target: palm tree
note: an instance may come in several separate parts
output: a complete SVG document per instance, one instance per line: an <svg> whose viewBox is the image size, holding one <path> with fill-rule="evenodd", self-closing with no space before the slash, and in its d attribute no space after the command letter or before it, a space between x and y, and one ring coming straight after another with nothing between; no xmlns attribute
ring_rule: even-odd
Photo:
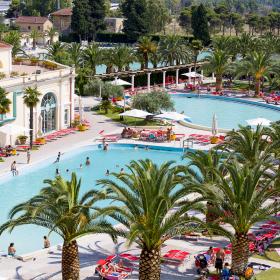
<svg viewBox="0 0 280 280"><path fill-rule="evenodd" d="M12 56L13 58L18 54L23 52L20 41L21 39L21 34L17 31L13 30L5 34L4 39L3 37L4 42L8 43L8 44L12 45Z"/></svg>
<svg viewBox="0 0 280 280"><path fill-rule="evenodd" d="M156 43L152 41L150 37L144 36L145 37L141 37L137 44L137 51L139 54L139 55L143 57L144 65L142 65L141 69L148 68L149 56L157 51L157 45Z"/></svg>
<svg viewBox="0 0 280 280"><path fill-rule="evenodd" d="M23 99L24 103L30 110L29 122L30 136L30 148L32 148L33 144L33 123L34 125L33 117L34 119L33 113L34 107L36 107L40 100L39 98L41 94L38 90L37 87L31 88L33 87L27 87L24 91Z"/></svg>
<svg viewBox="0 0 280 280"><path fill-rule="evenodd" d="M232 39L233 47L237 50L235 51L243 57L241 58L245 58L247 54L248 54L253 51L254 51L258 48L259 44L258 45L258 40L252 36L248 33L242 33L241 36L235 37L236 38Z"/></svg>
<svg viewBox="0 0 280 280"><path fill-rule="evenodd" d="M106 74L109 74L113 72L114 64L114 50L112 49L104 49L103 52L103 62L106 66Z"/></svg>
<svg viewBox="0 0 280 280"><path fill-rule="evenodd" d="M93 211L94 204L98 201L98 197L95 191L90 191L81 196L81 179L77 180L76 175L73 173L70 181L66 181L60 176L53 180L44 180L47 186L42 189L38 195L36 195L27 201L16 206L9 212L9 220L0 227L0 233L8 229L12 231L15 227L23 225L30 225L30 224L47 228L50 232L54 232L61 236L63 240L62 257L62 280L78 280L80 267L78 247L76 239L90 233L103 233L107 230L113 231L111 226L101 219L99 213Z"/></svg>
<svg viewBox="0 0 280 280"><path fill-rule="evenodd" d="M191 59L191 54L189 49L179 36L175 35L171 35L163 38L159 43L159 51L161 56L161 60L167 65L169 65L173 66L174 64L178 65L183 62L190 61Z"/></svg>
<svg viewBox="0 0 280 280"><path fill-rule="evenodd" d="M1 86L0 89L0 115L3 115L9 112L10 110L10 106L11 102L9 98L7 98L7 93Z"/></svg>
<svg viewBox="0 0 280 280"><path fill-rule="evenodd" d="M276 66L272 64L271 54L263 51L253 51L246 56L245 59L238 63L236 69L237 77L241 76L248 73L254 77L255 83L255 96L259 96L261 84L261 82L264 78L269 79L269 74L270 74L276 71Z"/></svg>
<svg viewBox="0 0 280 280"><path fill-rule="evenodd" d="M35 29L32 29L31 34L30 32L30 37L32 40L33 49L36 49L36 45L37 41L42 35L40 32Z"/></svg>
<svg viewBox="0 0 280 280"><path fill-rule="evenodd" d="M253 129L248 126L240 126L237 131L232 131L228 133L223 144L217 146L217 149L224 149L228 152L242 164L248 164L254 166L261 160L264 162L270 162L273 160L272 155L276 149L280 148L280 140L279 138L271 143L269 137L269 133L265 127L259 126L255 129Z"/></svg>
<svg viewBox="0 0 280 280"><path fill-rule="evenodd" d="M212 149L208 152L198 150L194 153L189 151L184 154L183 158L187 159L188 163L186 167L182 169L186 177L188 183L188 187L191 185L195 185L202 184L204 188L215 188L213 186L217 179L217 170L222 172L222 163L226 160L228 160L228 156L227 153L221 153L220 151L216 151ZM207 201L206 223L213 222L217 217L215 211L213 211L213 204Z"/></svg>
<svg viewBox="0 0 280 280"><path fill-rule="evenodd" d="M231 229L220 228L220 232L229 238L232 243L232 269L234 273L242 274L248 262L249 254L249 246L248 231L257 223L262 222L270 218L275 212L280 210L280 205L276 206L272 199L274 196L278 196L280 191L279 185L275 185L272 178L267 178L266 173L270 170L271 166L264 167L261 161L254 166L241 164L236 161L232 161L229 163L225 163L223 168L227 176L224 176L224 172L217 172L218 177L214 185L215 188L204 187L200 184L192 188L208 201L215 205L215 209L220 221L231 226Z"/></svg>
<svg viewBox="0 0 280 280"><path fill-rule="evenodd" d="M98 46L97 44L90 44L83 52L83 58L86 66L91 69L92 74L95 75L96 73L96 66L100 65L102 62L102 51Z"/></svg>
<svg viewBox="0 0 280 280"><path fill-rule="evenodd" d="M52 28L49 28L46 32L47 35L50 39L49 43L52 44L53 44L54 37L57 33L57 31L54 27L50 27Z"/></svg>
<svg viewBox="0 0 280 280"><path fill-rule="evenodd" d="M82 51L82 47L80 43L72 42L74 43L69 44L67 48L67 50L69 57L70 63L76 67L74 68L79 68L81 64L82 60L82 56L83 52Z"/></svg>
<svg viewBox="0 0 280 280"><path fill-rule="evenodd" d="M206 72L215 73L216 77L216 90L217 92L221 91L222 87L222 79L225 72L229 70L230 62L230 56L226 51L217 49L219 50L214 50L214 52L210 55L205 58L207 62L203 67L206 71Z"/></svg>
<svg viewBox="0 0 280 280"><path fill-rule="evenodd" d="M51 45L50 45L45 49L49 52L48 53L47 55L49 59L55 61L59 63L63 63L65 61L66 57L65 46L62 42L58 41L59 42L56 42Z"/></svg>
<svg viewBox="0 0 280 280"><path fill-rule="evenodd" d="M187 193L180 184L181 181L180 168L172 166L173 162L169 162L165 163L159 167L149 160L141 160L139 161L132 161L128 167L130 173L120 174L113 173L114 180L108 179L99 180L98 183L106 187L108 192L107 198L119 203L119 206L114 206L110 207L110 216L123 225L125 230L118 230L117 234L128 239L129 244L135 242L139 245L141 249L139 269L139 280L146 280L151 279L160 280L160 268L161 258L160 253L162 244L167 240L178 234L185 232L187 226L190 222L203 223L196 218L191 218L185 213L191 209L196 209L201 210L204 208L198 201L190 201L183 199Z"/></svg>
<svg viewBox="0 0 280 280"><path fill-rule="evenodd" d="M113 60L113 64L117 69L117 71L129 70L129 65L134 62L135 57L132 49L131 48L124 45L120 45L120 46L115 47L113 51L113 57L112 55Z"/></svg>

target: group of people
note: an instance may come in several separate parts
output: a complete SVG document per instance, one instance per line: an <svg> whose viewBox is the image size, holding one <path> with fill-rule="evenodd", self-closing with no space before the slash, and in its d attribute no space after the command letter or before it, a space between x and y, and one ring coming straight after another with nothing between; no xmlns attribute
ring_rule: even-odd
<svg viewBox="0 0 280 280"><path fill-rule="evenodd" d="M90 158L88 157L86 157L85 164L85 166L89 166L91 163ZM53 163L58 163L60 160L61 154L59 151L56 161ZM55 176L60 176L60 173L59 168L56 168L55 172ZM79 165L79 169L82 169L83 168L83 164L82 163ZM66 173L69 173L70 170L68 169L66 169Z"/></svg>
<svg viewBox="0 0 280 280"><path fill-rule="evenodd" d="M14 243L10 243L9 247L8 248L8 256L15 257L16 255L16 250L15 245ZM43 248L46 249L50 248L50 242L47 236L44 236L43 239Z"/></svg>

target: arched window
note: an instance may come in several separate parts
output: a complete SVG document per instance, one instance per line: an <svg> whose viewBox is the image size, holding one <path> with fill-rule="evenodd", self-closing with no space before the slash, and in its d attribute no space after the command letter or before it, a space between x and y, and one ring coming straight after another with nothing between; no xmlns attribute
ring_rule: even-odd
<svg viewBox="0 0 280 280"><path fill-rule="evenodd" d="M50 132L54 130L56 130L56 109L57 105L55 95L52 93L47 93L43 98L41 103L41 107L42 127L41 125L43 134Z"/></svg>

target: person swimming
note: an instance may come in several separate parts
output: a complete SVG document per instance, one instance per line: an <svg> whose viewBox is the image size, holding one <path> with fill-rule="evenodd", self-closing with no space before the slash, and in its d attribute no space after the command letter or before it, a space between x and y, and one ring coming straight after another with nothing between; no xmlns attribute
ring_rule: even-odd
<svg viewBox="0 0 280 280"><path fill-rule="evenodd" d="M120 174L124 174L125 172L124 173L124 168L121 168L120 173Z"/></svg>
<svg viewBox="0 0 280 280"><path fill-rule="evenodd" d="M86 166L90 165L90 160L88 156L86 159L86 164L85 162Z"/></svg>
<svg viewBox="0 0 280 280"><path fill-rule="evenodd" d="M58 176L60 175L59 169L57 168L56 167L55 175Z"/></svg>
<svg viewBox="0 0 280 280"><path fill-rule="evenodd" d="M107 176L109 176L110 172L107 168L107 170L105 174Z"/></svg>
<svg viewBox="0 0 280 280"><path fill-rule="evenodd" d="M66 173L69 173L69 169L66 169Z"/></svg>
<svg viewBox="0 0 280 280"><path fill-rule="evenodd" d="M83 165L81 163L79 167L81 170L83 167Z"/></svg>

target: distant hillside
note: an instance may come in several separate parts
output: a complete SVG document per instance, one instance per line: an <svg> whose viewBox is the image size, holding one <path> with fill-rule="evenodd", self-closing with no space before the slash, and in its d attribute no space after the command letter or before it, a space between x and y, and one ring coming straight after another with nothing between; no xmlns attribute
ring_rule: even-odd
<svg viewBox="0 0 280 280"><path fill-rule="evenodd" d="M280 0L181 0L182 5L185 6L202 3L207 6L216 6L222 4L223 4L229 8L230 10L235 11L240 13L253 12L260 11L260 12L274 9L275 10L280 10Z"/></svg>

